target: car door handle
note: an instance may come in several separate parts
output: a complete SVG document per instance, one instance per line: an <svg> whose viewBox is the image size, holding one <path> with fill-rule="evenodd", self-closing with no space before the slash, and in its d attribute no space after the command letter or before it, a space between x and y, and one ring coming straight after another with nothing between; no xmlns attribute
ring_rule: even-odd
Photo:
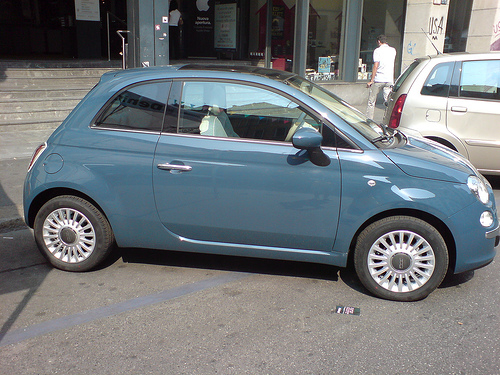
<svg viewBox="0 0 500 375"><path fill-rule="evenodd" d="M452 112L466 113L467 111L467 107L457 106L452 106L451 109Z"/></svg>
<svg viewBox="0 0 500 375"><path fill-rule="evenodd" d="M191 171L192 169L192 167L187 165L183 165L175 164L163 163L165 164L158 164L157 167L158 168L162 170L174 171L187 172Z"/></svg>

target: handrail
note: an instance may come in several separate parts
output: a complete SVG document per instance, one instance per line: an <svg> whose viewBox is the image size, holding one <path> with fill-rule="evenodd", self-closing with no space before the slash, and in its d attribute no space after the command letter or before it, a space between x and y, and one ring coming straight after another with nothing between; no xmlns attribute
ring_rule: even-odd
<svg viewBox="0 0 500 375"><path fill-rule="evenodd" d="M125 69L126 69L126 56L127 58L125 38L122 34L123 33L130 33L130 31L128 30L116 30L117 34L119 35L122 40L122 68Z"/></svg>
<svg viewBox="0 0 500 375"><path fill-rule="evenodd" d="M110 17L119 22L126 27L127 27L127 23L121 19L111 12L109 11L107 11L107 37L108 57L108 61L112 60L111 59L111 55L110 38Z"/></svg>

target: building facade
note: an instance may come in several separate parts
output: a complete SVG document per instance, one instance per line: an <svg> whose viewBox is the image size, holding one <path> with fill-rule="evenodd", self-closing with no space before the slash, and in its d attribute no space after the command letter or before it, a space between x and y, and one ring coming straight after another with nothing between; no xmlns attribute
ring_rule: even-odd
<svg viewBox="0 0 500 375"><path fill-rule="evenodd" d="M271 66L277 69L293 70L314 80L355 82L369 79L372 65L372 56L378 34L387 34L389 42L397 51L396 74L400 73L415 57L440 52L481 52L500 49L500 0L156 0L0 0L0 59L23 60L65 59L86 60L90 59L113 60L122 59L122 39L116 32L121 29L126 42L127 62L129 67L166 64L178 61L223 60ZM169 14L175 7L181 17Z"/></svg>

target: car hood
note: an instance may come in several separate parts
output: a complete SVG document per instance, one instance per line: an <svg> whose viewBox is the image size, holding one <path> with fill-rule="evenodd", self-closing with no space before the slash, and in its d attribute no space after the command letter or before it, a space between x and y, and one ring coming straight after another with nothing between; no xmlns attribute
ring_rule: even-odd
<svg viewBox="0 0 500 375"><path fill-rule="evenodd" d="M475 175L476 173L474 168L469 161L456 152L436 142L426 139L407 136L406 142L403 146L391 149L382 150L388 158L400 168L405 173L411 176L452 182L465 183L469 175Z"/></svg>

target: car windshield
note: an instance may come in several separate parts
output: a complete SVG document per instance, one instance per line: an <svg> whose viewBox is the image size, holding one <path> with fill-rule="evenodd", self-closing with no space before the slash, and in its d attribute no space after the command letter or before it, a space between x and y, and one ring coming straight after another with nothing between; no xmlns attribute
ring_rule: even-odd
<svg viewBox="0 0 500 375"><path fill-rule="evenodd" d="M314 99L327 107L349 124L369 140L373 142L380 140L381 137L385 138L387 135L383 127L370 119L346 102L327 90L305 79L298 76L295 76L288 79L286 82L287 83L303 92Z"/></svg>

